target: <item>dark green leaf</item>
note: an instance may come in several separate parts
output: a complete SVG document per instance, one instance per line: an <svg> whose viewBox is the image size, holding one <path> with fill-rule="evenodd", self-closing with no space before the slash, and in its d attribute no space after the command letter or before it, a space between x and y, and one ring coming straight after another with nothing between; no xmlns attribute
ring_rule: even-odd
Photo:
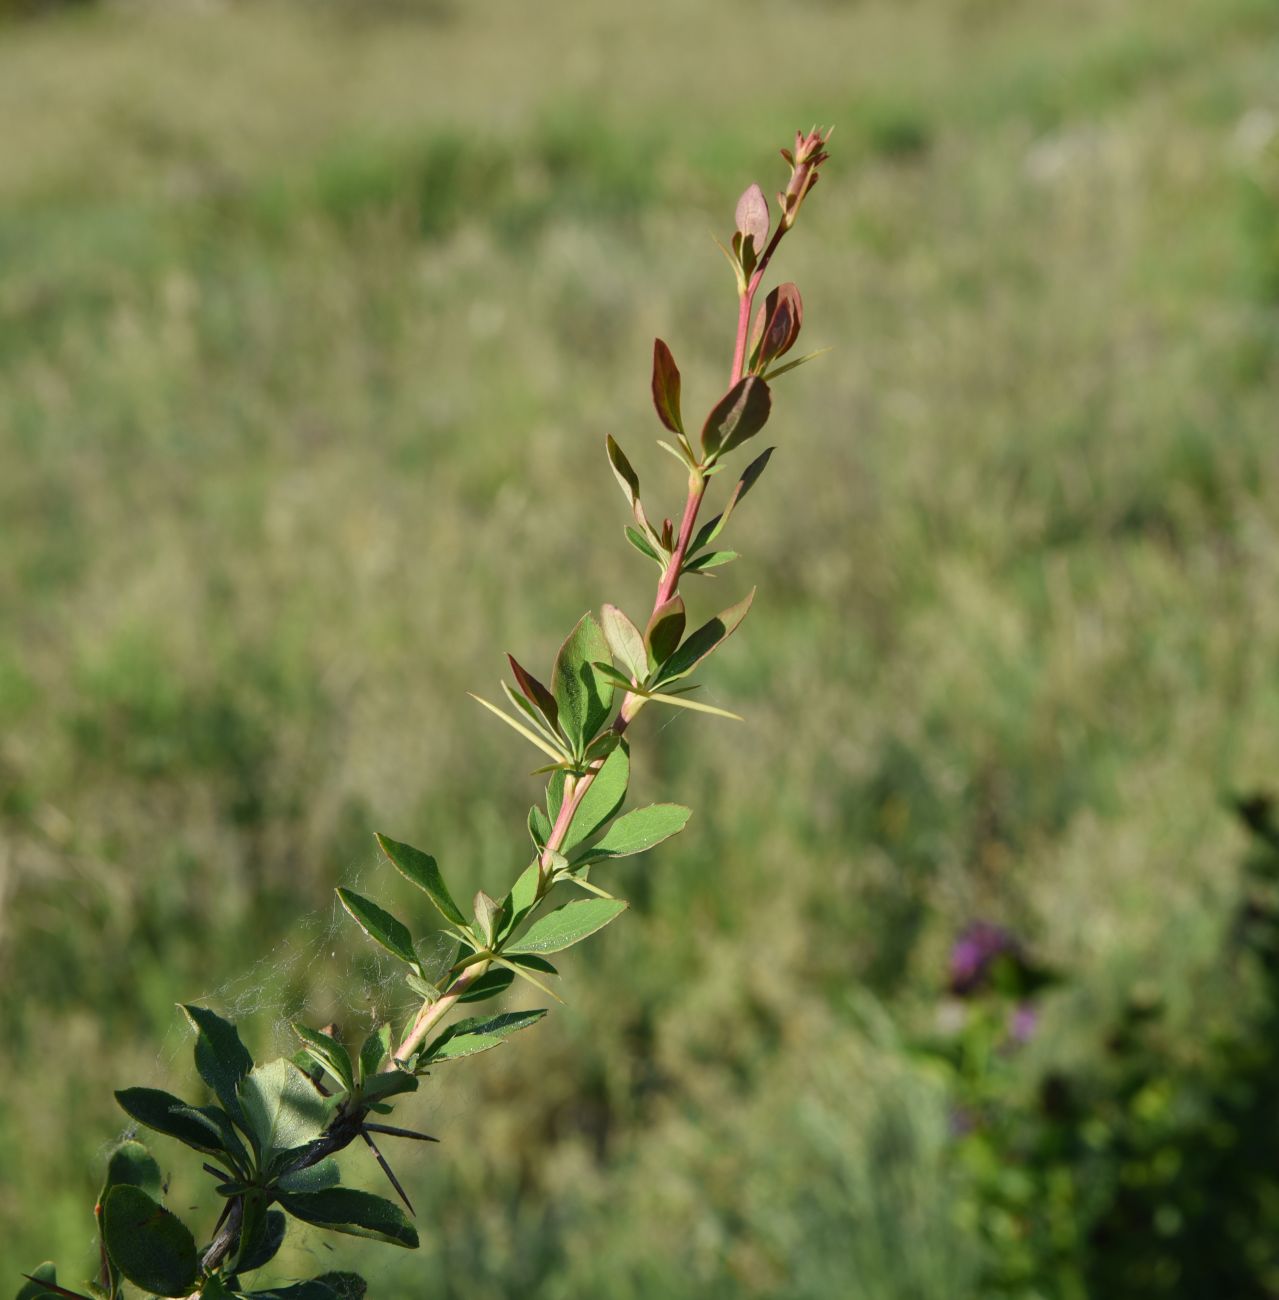
<svg viewBox="0 0 1279 1300"><path fill-rule="evenodd" d="M459 998L459 1002L481 1002L505 992L514 980L514 973L506 968L491 969L469 986Z"/></svg>
<svg viewBox="0 0 1279 1300"><path fill-rule="evenodd" d="M587 788L575 812L561 847L561 852L567 853L571 848L589 838L617 812L625 798L629 777L629 759L627 747L622 743L608 756Z"/></svg>
<svg viewBox="0 0 1279 1300"><path fill-rule="evenodd" d="M675 804L656 804L635 810L619 818L599 841L576 860L584 863L642 853L681 831L691 815L691 809Z"/></svg>
<svg viewBox="0 0 1279 1300"><path fill-rule="evenodd" d="M414 1075L398 1068L393 1068L366 1079L362 1088L362 1095L365 1101L373 1102L416 1091L418 1086L418 1081Z"/></svg>
<svg viewBox="0 0 1279 1300"><path fill-rule="evenodd" d="M633 547L662 567L665 567L665 560L660 557L652 544L639 532L634 528L628 525L624 530L627 539Z"/></svg>
<svg viewBox="0 0 1279 1300"><path fill-rule="evenodd" d="M717 456L729 452L760 431L767 421L772 404L767 383L755 376L748 375L736 383L714 408L708 417L702 432L702 445L708 456Z"/></svg>
<svg viewBox="0 0 1279 1300"><path fill-rule="evenodd" d="M435 859L429 855L409 845L398 842L382 834L377 834L375 838L384 852L398 871L414 884L426 892L445 919L457 925L465 924L463 914L453 899L445 883Z"/></svg>
<svg viewBox="0 0 1279 1300"><path fill-rule="evenodd" d="M503 954L512 964L529 969L551 974L558 974L557 968L546 959L537 955L528 953L521 953L517 954Z"/></svg>
<svg viewBox="0 0 1279 1300"><path fill-rule="evenodd" d="M318 1278L267 1291L250 1293L249 1300L363 1300L367 1290L367 1283L358 1275L350 1273L328 1273Z"/></svg>
<svg viewBox="0 0 1279 1300"><path fill-rule="evenodd" d="M562 951L584 939L616 918L628 906L623 900L592 898L567 903L536 920L506 954L513 959L518 954L530 953L541 954Z"/></svg>
<svg viewBox="0 0 1279 1300"><path fill-rule="evenodd" d="M241 1080L253 1067L252 1058L241 1042L235 1025L206 1008L183 1004L182 1010L197 1033L195 1060L198 1072L215 1094L225 1110L233 1117L239 1119L236 1091Z"/></svg>
<svg viewBox="0 0 1279 1300"><path fill-rule="evenodd" d="M383 1062L390 1053L392 1026L387 1022L374 1030L366 1039L360 1050L360 1064L361 1078L366 1079L377 1074Z"/></svg>
<svg viewBox="0 0 1279 1300"><path fill-rule="evenodd" d="M348 1188L334 1188L320 1192L284 1194L279 1197L280 1204L287 1212L308 1223L351 1235L374 1239L410 1248L417 1248L419 1242L417 1230L397 1205L378 1196Z"/></svg>
<svg viewBox="0 0 1279 1300"><path fill-rule="evenodd" d="M17 1292L15 1300L47 1300L57 1296L59 1292L49 1290L42 1284L57 1285L56 1268L52 1261L46 1261L26 1276L28 1280Z"/></svg>
<svg viewBox="0 0 1279 1300"><path fill-rule="evenodd" d="M456 1022L430 1043L423 1053L420 1064L459 1058L485 1051L497 1046L510 1035L538 1021L546 1014L544 1009L520 1012L512 1012L489 1018L478 1017Z"/></svg>
<svg viewBox="0 0 1279 1300"><path fill-rule="evenodd" d="M302 1147L321 1135L329 1116L329 1107L306 1076L290 1061L280 1059L254 1069L241 1083L239 1097L248 1133L258 1155L260 1168L267 1169L275 1155Z"/></svg>
<svg viewBox="0 0 1279 1300"><path fill-rule="evenodd" d="M112 1189L103 1205L103 1237L112 1261L125 1278L147 1292L167 1297L185 1297L192 1290L198 1274L198 1259L194 1237L183 1223L138 1187L119 1185Z"/></svg>
<svg viewBox="0 0 1279 1300"><path fill-rule="evenodd" d="M747 466L727 502L722 513L703 525L689 548L689 554L695 554L714 540L727 524L734 510L762 474L768 463L774 450L771 446Z"/></svg>
<svg viewBox="0 0 1279 1300"><path fill-rule="evenodd" d="M748 596L706 623L689 637L663 666L656 676L655 686L665 685L680 679L692 672L701 661L721 644L738 626L749 610L755 593L753 588Z"/></svg>
<svg viewBox="0 0 1279 1300"><path fill-rule="evenodd" d="M237 1270L242 1273L253 1271L264 1266L274 1258L283 1244L287 1226L286 1216L278 1210L270 1209L255 1219L252 1240L248 1240L243 1248Z"/></svg>
<svg viewBox="0 0 1279 1300"><path fill-rule="evenodd" d="M594 667L594 661L608 658L608 648L598 624L589 612L580 620L559 651L552 675L552 691L559 707L560 726L576 752L580 752L602 727L608 717L614 688Z"/></svg>
<svg viewBox="0 0 1279 1300"><path fill-rule="evenodd" d="M209 1116L173 1095L160 1090L139 1087L117 1091L114 1096L126 1113L143 1125L178 1140L195 1149L209 1154L222 1155L226 1153L226 1145L219 1127Z"/></svg>
<svg viewBox="0 0 1279 1300"><path fill-rule="evenodd" d="M674 652L683 636L686 624L686 610L682 598L676 593L656 609L650 619L645 632L645 643L648 653L648 668L655 669L660 667Z"/></svg>
<svg viewBox="0 0 1279 1300"><path fill-rule="evenodd" d="M235 1300L235 1293L231 1291L219 1275L215 1275L205 1278L199 1293L203 1300Z"/></svg>
<svg viewBox="0 0 1279 1300"><path fill-rule="evenodd" d="M336 892L343 906L366 934L393 955L416 968L418 963L413 947L412 936L404 924L371 901L347 889L338 888Z"/></svg>
<svg viewBox="0 0 1279 1300"><path fill-rule="evenodd" d="M668 346L660 338L655 340L651 386L654 406L663 425L672 432L682 435L683 429L680 407L681 387L681 375Z"/></svg>
<svg viewBox="0 0 1279 1300"><path fill-rule="evenodd" d="M116 1147L109 1159L103 1186L98 1199L100 1203L104 1201L111 1188L118 1185L128 1185L137 1187L151 1194L159 1194L162 1186L161 1168L143 1144L134 1140L126 1140Z"/></svg>
<svg viewBox="0 0 1279 1300"><path fill-rule="evenodd" d="M355 1078L350 1056L344 1045L329 1035L295 1022L292 1026L295 1033L304 1041L313 1058L326 1067L332 1076L349 1092L354 1086Z"/></svg>
<svg viewBox="0 0 1279 1300"><path fill-rule="evenodd" d="M340 1169L337 1161L330 1156L312 1164L285 1174L278 1179L277 1186L284 1191L293 1192L307 1192L323 1190L337 1185L341 1182Z"/></svg>

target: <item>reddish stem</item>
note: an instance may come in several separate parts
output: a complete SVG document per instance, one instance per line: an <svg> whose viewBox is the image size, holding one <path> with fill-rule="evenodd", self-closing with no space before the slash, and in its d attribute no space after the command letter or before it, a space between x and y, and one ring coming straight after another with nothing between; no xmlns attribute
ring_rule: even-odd
<svg viewBox="0 0 1279 1300"><path fill-rule="evenodd" d="M789 228L784 221L780 221L748 282L746 289L740 295L738 320L730 387L741 380L745 369L746 351L753 300L768 265L781 240Z"/></svg>

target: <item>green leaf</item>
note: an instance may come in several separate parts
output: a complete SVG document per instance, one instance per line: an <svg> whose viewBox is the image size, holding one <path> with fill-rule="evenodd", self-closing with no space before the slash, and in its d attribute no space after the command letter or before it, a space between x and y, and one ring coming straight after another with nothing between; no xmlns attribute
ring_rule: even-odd
<svg viewBox="0 0 1279 1300"><path fill-rule="evenodd" d="M320 1136L329 1117L329 1108L306 1076L290 1061L280 1059L256 1068L241 1082L239 1095L248 1133L258 1155L260 1169L268 1170L275 1155L301 1147Z"/></svg>
<svg viewBox="0 0 1279 1300"><path fill-rule="evenodd" d="M52 1300L60 1293L48 1289L42 1284L57 1285L56 1268L52 1261L46 1261L27 1275L28 1280L16 1294L15 1300L46 1300L46 1296Z"/></svg>
<svg viewBox="0 0 1279 1300"><path fill-rule="evenodd" d="M235 1294L228 1287L219 1274L206 1277L201 1287L199 1294L205 1300L235 1300Z"/></svg>
<svg viewBox="0 0 1279 1300"><path fill-rule="evenodd" d="M731 562L739 557L739 552L728 550L724 551L705 552L692 558L683 565L683 573L701 573Z"/></svg>
<svg viewBox="0 0 1279 1300"><path fill-rule="evenodd" d="M606 439L607 453L615 476L624 494L630 503L633 516L638 527L638 535L652 542L656 542L656 536L646 516L640 495L640 485L638 477L630 463L615 440L609 435Z"/></svg>
<svg viewBox="0 0 1279 1300"><path fill-rule="evenodd" d="M196 1032L195 1063L200 1076L213 1091L225 1110L238 1119L237 1086L253 1067L252 1058L241 1042L235 1025L207 1009L193 1005L182 1005L181 1009Z"/></svg>
<svg viewBox="0 0 1279 1300"><path fill-rule="evenodd" d="M741 716L728 710L683 697L685 691L693 688L684 688L678 692L665 693L652 691L644 691L644 698L653 702L662 703L735 721L743 721Z"/></svg>
<svg viewBox="0 0 1279 1300"><path fill-rule="evenodd" d="M495 942L499 904L483 890L478 890L474 897L473 902L475 918L475 932L487 946Z"/></svg>
<svg viewBox="0 0 1279 1300"><path fill-rule="evenodd" d="M722 512L703 525L696 535L688 551L694 555L715 540L727 524L734 510L764 471L774 450L771 446L747 466L729 498Z"/></svg>
<svg viewBox="0 0 1279 1300"><path fill-rule="evenodd" d="M114 1149L109 1159L103 1186L98 1197L99 1204L103 1203L112 1186L127 1185L137 1187L151 1194L160 1194L162 1186L162 1175L158 1164L144 1145L136 1140L126 1140Z"/></svg>
<svg viewBox="0 0 1279 1300"><path fill-rule="evenodd" d="M457 925L464 925L464 917L449 891L435 859L429 855L407 844L401 843L381 834L375 834L377 842L396 869L407 879L425 892L445 919Z"/></svg>
<svg viewBox="0 0 1279 1300"><path fill-rule="evenodd" d="M634 528L628 525L624 530L625 536L633 547L658 564L659 568L664 568L666 561L660 557L653 545L639 532Z"/></svg>
<svg viewBox="0 0 1279 1300"><path fill-rule="evenodd" d="M196 1150L209 1154L222 1155L226 1153L226 1145L219 1126L206 1114L177 1097L161 1090L137 1087L114 1092L116 1100L131 1117L145 1126L180 1141Z"/></svg>
<svg viewBox="0 0 1279 1300"><path fill-rule="evenodd" d="M653 365L651 382L653 402L659 418L665 427L672 432L679 434L684 432L680 408L681 388L681 375L669 348L659 337L654 343Z"/></svg>
<svg viewBox="0 0 1279 1300"><path fill-rule="evenodd" d="M307 1046L310 1055L326 1068L334 1078L341 1083L346 1091L351 1091L355 1085L355 1076L350 1056L344 1045L329 1035L296 1022L291 1027Z"/></svg>
<svg viewBox="0 0 1279 1300"><path fill-rule="evenodd" d="M548 782L546 795L549 820L552 825L557 821L562 805L567 776L565 772L561 771L552 775Z"/></svg>
<svg viewBox="0 0 1279 1300"><path fill-rule="evenodd" d="M396 1067L366 1078L361 1090L363 1099L369 1103L416 1091L418 1087L418 1081L414 1075Z"/></svg>
<svg viewBox="0 0 1279 1300"><path fill-rule="evenodd" d="M341 1182L340 1167L335 1158L328 1157L316 1163L286 1174L279 1178L277 1185L280 1189L290 1192L307 1192L323 1190L337 1185Z"/></svg>
<svg viewBox="0 0 1279 1300"><path fill-rule="evenodd" d="M552 825L544 812L538 806L533 806L530 810L528 820L528 828L535 848L539 853L543 850L552 830Z"/></svg>
<svg viewBox="0 0 1279 1300"><path fill-rule="evenodd" d="M194 1237L183 1223L139 1188L120 1184L112 1189L103 1206L103 1237L111 1259L126 1279L147 1292L166 1297L180 1297L190 1294L198 1274L198 1258Z"/></svg>
<svg viewBox="0 0 1279 1300"><path fill-rule="evenodd" d="M643 681L647 671L647 659L643 636L627 615L614 605L604 604L601 610L601 627L613 658L618 661L634 680Z"/></svg>
<svg viewBox="0 0 1279 1300"><path fill-rule="evenodd" d="M335 1273L326 1274L314 1279L267 1291L249 1293L249 1300L363 1300L367 1290L367 1283L358 1275L351 1273Z"/></svg>
<svg viewBox="0 0 1279 1300"><path fill-rule="evenodd" d="M803 355L781 366L769 369L765 376L767 380L771 381L782 375L826 354L831 351L831 347L825 347Z"/></svg>
<svg viewBox="0 0 1279 1300"><path fill-rule="evenodd" d="M656 609L650 619L644 636L649 669L656 669L666 662L674 652L683 636L686 624L686 610L682 598L676 593Z"/></svg>
<svg viewBox="0 0 1279 1300"><path fill-rule="evenodd" d="M620 808L625 798L629 779L629 759L627 747L623 744L618 746L606 759L587 788L573 817L561 847L561 852L565 853L597 832Z"/></svg>
<svg viewBox="0 0 1279 1300"><path fill-rule="evenodd" d="M566 756L545 738L529 727L511 717L496 706L472 692L467 693L475 700L544 753L557 761L561 760Z"/></svg>
<svg viewBox="0 0 1279 1300"><path fill-rule="evenodd" d="M680 679L692 672L700 662L719 646L739 625L751 606L756 592L753 588L747 597L707 622L688 638L662 667L655 677L653 686L662 686Z"/></svg>
<svg viewBox="0 0 1279 1300"><path fill-rule="evenodd" d="M615 686L625 690L638 690L639 688L633 685L633 675L624 672L613 665L608 661L597 661L595 665L598 671L613 682Z"/></svg>
<svg viewBox="0 0 1279 1300"><path fill-rule="evenodd" d="M712 410L702 430L702 444L707 456L715 457L728 453L761 430L767 421L771 406L771 399L767 383L755 376L749 375L737 382Z"/></svg>
<svg viewBox="0 0 1279 1300"><path fill-rule="evenodd" d="M580 864L642 853L681 831L691 815L691 810L678 804L654 804L631 812L619 818L599 841L576 860Z"/></svg>
<svg viewBox="0 0 1279 1300"><path fill-rule="evenodd" d="M517 945L507 950L507 955L511 957L527 953L541 954L561 951L574 945L614 920L628 906L624 901L593 898L569 902L537 919L520 938Z"/></svg>
<svg viewBox="0 0 1279 1300"><path fill-rule="evenodd" d="M287 1228L286 1216L279 1210L269 1209L254 1221L251 1240L247 1240L242 1244L240 1258L236 1267L239 1272L246 1273L262 1267L271 1261L279 1251L283 1243Z"/></svg>
<svg viewBox="0 0 1279 1300"><path fill-rule="evenodd" d="M404 924L371 901L349 890L339 887L336 892L343 906L368 936L399 959L416 968L419 964L413 946L412 936Z"/></svg>
<svg viewBox="0 0 1279 1300"><path fill-rule="evenodd" d="M374 1030L366 1039L361 1048L359 1059L361 1079L367 1079L377 1074L382 1064L390 1053L392 1028L387 1022Z"/></svg>
<svg viewBox="0 0 1279 1300"><path fill-rule="evenodd" d="M541 870L538 861L533 861L521 874L513 885L509 895L509 918L504 926L506 932L520 923L537 901L541 885Z"/></svg>
<svg viewBox="0 0 1279 1300"><path fill-rule="evenodd" d="M457 1001L469 1003L485 1001L506 991L513 982L515 975L510 969L498 968L488 971L467 988Z"/></svg>
<svg viewBox="0 0 1279 1300"><path fill-rule="evenodd" d="M279 1198L280 1204L287 1212L308 1223L346 1234L373 1239L414 1249L420 1245L417 1230L397 1205L378 1196L349 1188L335 1188L319 1192L283 1194Z"/></svg>
<svg viewBox="0 0 1279 1300"><path fill-rule="evenodd" d="M430 1043L423 1053L419 1064L461 1058L494 1048L510 1035L537 1022L547 1013L543 1009L519 1012L511 1012L489 1018L478 1017L456 1022Z"/></svg>
<svg viewBox="0 0 1279 1300"><path fill-rule="evenodd" d="M542 717L553 733L558 723L558 705L548 688L518 663L514 656L508 653L507 658L520 690L528 701Z"/></svg>
<svg viewBox="0 0 1279 1300"><path fill-rule="evenodd" d="M582 617L557 654L552 676L552 690L559 707L561 728L576 752L580 753L606 722L611 708L613 686L594 668L594 661L608 658L608 649L602 631L592 615L588 613Z"/></svg>

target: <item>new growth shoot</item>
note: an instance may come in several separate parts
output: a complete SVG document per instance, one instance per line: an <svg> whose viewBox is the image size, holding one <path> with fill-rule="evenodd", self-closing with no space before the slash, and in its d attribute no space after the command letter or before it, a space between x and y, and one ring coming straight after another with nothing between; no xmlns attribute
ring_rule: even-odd
<svg viewBox="0 0 1279 1300"><path fill-rule="evenodd" d="M628 906L607 889L607 868L614 859L644 852L684 829L691 810L677 803L654 803L623 812L629 784L631 725L649 703L733 719L735 715L692 697L694 674L743 621L755 592L690 631L681 583L739 558L719 540L769 463L772 447L749 460L715 516L698 525L711 482L765 426L772 411L772 384L815 354L787 360L803 327L803 301L794 283L779 283L758 300L773 259L819 176L829 132L811 130L782 152L790 173L774 216L759 185L749 186L737 204L728 256L738 296L729 385L697 429L684 421L681 373L666 342L654 341L651 378L653 405L669 439L658 440L683 466L688 489L678 520L655 525L642 500L638 476L615 438L606 438L607 457L630 510L624 536L656 569L655 595L646 620L634 620L614 604L584 615L563 641L545 682L508 654L512 682L501 684L507 707L478 700L538 751L546 796L528 812L529 863L500 898L478 891L466 912L455 899L434 856L382 834L376 839L391 865L426 895L452 945L453 960L442 979L430 978L409 925L347 888L336 894L364 934L402 964L404 980L421 1003L406 1025L377 1025L356 1049L335 1029L294 1025L300 1047L295 1057L255 1065L232 1024L205 1007L183 1007L195 1034L195 1066L207 1090L203 1105L152 1088L126 1088L115 1095L132 1120L197 1152L221 1209L203 1242L164 1204L159 1166L141 1142L126 1140L112 1154L95 1211L100 1237L100 1267L86 1287L99 1300L138 1294L223 1300L336 1300L365 1295L365 1282L353 1273L332 1272L286 1287L263 1290L248 1276L272 1261L293 1220L413 1249L420 1243L410 1203L379 1145L391 1138L434 1142L428 1135L384 1122L398 1100L414 1092L432 1068L493 1048L546 1015L544 1009L452 1018L460 1007L494 999L520 978L556 1002L554 958L613 922ZM336 1154L357 1141L372 1153L398 1201L343 1186ZM59 1283L52 1262L29 1274L17 1297L88 1297Z"/></svg>

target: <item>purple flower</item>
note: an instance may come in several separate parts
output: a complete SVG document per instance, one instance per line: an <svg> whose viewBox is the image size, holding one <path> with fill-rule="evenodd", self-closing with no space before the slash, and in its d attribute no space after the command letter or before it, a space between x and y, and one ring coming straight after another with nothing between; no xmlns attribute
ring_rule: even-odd
<svg viewBox="0 0 1279 1300"><path fill-rule="evenodd" d="M1010 1040L1017 1045L1025 1044L1033 1035L1038 1023L1039 1015L1036 1009L1028 1002L1022 1001L1014 1008L1009 1018L1008 1029Z"/></svg>
<svg viewBox="0 0 1279 1300"><path fill-rule="evenodd" d="M1021 964L1020 945L1012 934L1002 927L985 922L975 922L966 929L956 941L951 951L949 989L955 996L966 997L979 993L986 985L993 967L1003 957Z"/></svg>

